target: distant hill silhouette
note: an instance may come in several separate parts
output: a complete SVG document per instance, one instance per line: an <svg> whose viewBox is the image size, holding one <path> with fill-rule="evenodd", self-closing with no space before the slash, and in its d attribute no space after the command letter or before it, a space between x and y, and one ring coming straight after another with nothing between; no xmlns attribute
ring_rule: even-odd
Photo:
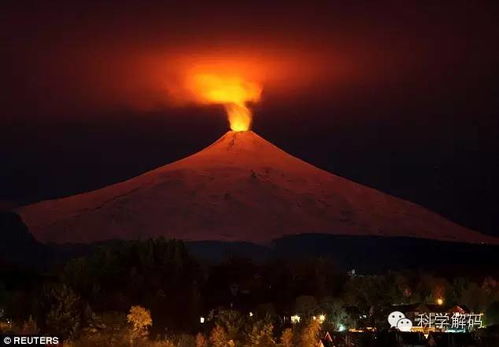
<svg viewBox="0 0 499 347"><path fill-rule="evenodd" d="M10 211L0 211L0 256L4 262L10 263L11 262L22 264L32 265L38 262L44 262L49 258L51 253L48 247L36 241L18 214Z"/></svg>
<svg viewBox="0 0 499 347"><path fill-rule="evenodd" d="M247 242L205 241L196 241L186 242L186 246L192 255L203 261L217 262L230 257L244 257L259 261L274 259L297 259L313 257L330 257L339 268L345 270L356 269L360 272L368 273L411 268L437 269L456 272L470 271L476 274L483 272L489 274L499 273L499 246L439 241L418 238L366 236L354 236L319 234L304 234L275 239L266 246ZM98 247L112 246L121 240L113 240L84 244L42 244L35 240L17 214L13 212L0 212L0 269L14 265L36 268L48 267L57 263L63 263L68 259L88 254Z"/></svg>

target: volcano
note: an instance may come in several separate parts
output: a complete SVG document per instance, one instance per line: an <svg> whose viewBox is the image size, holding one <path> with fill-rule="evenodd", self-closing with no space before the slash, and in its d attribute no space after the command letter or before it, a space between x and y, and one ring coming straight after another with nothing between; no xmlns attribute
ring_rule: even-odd
<svg viewBox="0 0 499 347"><path fill-rule="evenodd" d="M36 238L43 242L66 243L85 243L115 239L140 239L162 236L186 240L246 241L262 243L288 235L314 233L356 236L364 235L394 237L409 237L473 243L497 243L497 239L462 227L416 204L386 194L317 168L285 152L251 131L229 131L210 146L190 156L148 172L134 178L93 191L59 199L45 201L22 207L18 211Z"/></svg>

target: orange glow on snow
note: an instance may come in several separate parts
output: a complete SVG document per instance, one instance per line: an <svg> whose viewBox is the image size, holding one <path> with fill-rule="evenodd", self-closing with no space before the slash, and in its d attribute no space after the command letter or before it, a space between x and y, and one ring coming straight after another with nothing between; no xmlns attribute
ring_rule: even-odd
<svg viewBox="0 0 499 347"><path fill-rule="evenodd" d="M214 74L210 73L199 73L190 77L188 84L193 93L200 102L210 104L220 104L224 106L228 116L231 130L236 131L246 131L250 129L252 120L252 113L248 106L248 103L260 101L262 89L261 84L247 80L239 76Z"/></svg>

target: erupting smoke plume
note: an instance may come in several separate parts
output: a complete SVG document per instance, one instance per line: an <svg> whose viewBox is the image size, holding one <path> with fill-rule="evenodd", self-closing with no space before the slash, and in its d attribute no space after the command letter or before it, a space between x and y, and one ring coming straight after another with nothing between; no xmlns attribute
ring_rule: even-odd
<svg viewBox="0 0 499 347"><path fill-rule="evenodd" d="M191 76L188 84L198 102L209 104L220 104L224 106L228 116L231 130L236 131L247 131L251 128L252 115L251 111L248 107L248 103L260 101L262 89L261 85L255 82L246 80L238 76L229 76L213 74L196 74Z"/></svg>

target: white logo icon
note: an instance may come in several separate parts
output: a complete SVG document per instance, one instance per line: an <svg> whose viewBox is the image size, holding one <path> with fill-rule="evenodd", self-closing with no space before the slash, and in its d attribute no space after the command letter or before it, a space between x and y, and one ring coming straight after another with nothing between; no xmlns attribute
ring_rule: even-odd
<svg viewBox="0 0 499 347"><path fill-rule="evenodd" d="M412 326L412 322L410 319L406 318L401 318L397 323L397 327L400 331L404 332L408 332L411 331Z"/></svg>
<svg viewBox="0 0 499 347"><path fill-rule="evenodd" d="M412 326L412 321L404 316L406 315L405 314L399 311L394 311L388 315L388 321L389 323L391 328L396 328L401 331L406 332L411 331Z"/></svg>
<svg viewBox="0 0 499 347"><path fill-rule="evenodd" d="M405 316L402 312L396 311L394 311L388 315L388 321L390 325L391 328L396 327L397 327L397 322L402 319L406 317Z"/></svg>
<svg viewBox="0 0 499 347"><path fill-rule="evenodd" d="M9 345L11 342L11 338L9 337L4 337L4 338L3 342L7 345Z"/></svg>

